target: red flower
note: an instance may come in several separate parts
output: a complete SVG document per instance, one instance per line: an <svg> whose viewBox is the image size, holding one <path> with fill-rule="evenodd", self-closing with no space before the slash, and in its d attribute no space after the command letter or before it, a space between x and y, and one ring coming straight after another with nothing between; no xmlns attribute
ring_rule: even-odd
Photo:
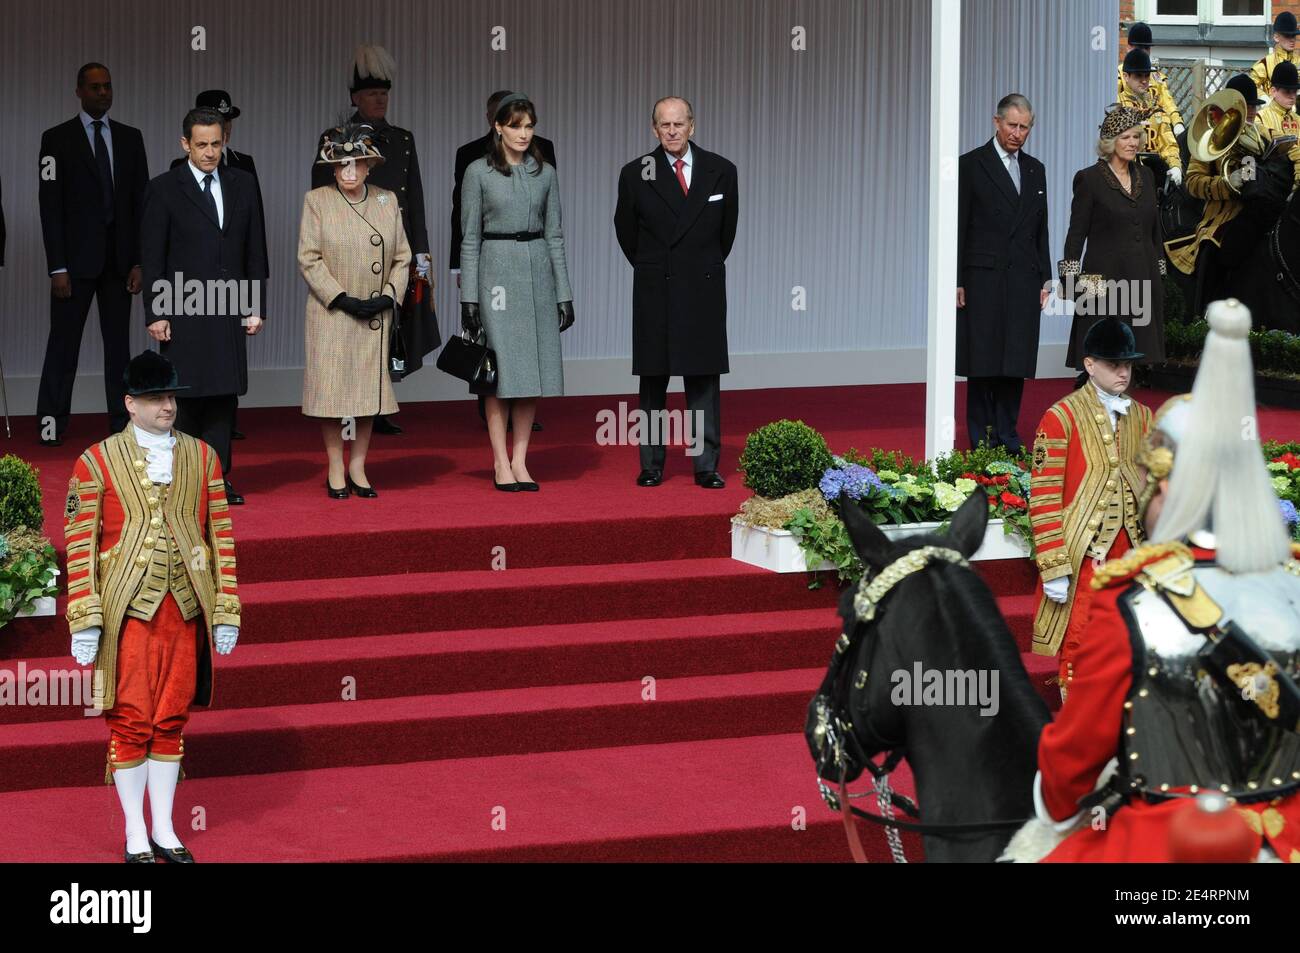
<svg viewBox="0 0 1300 953"><path fill-rule="evenodd" d="M1297 458L1295 454L1291 453L1286 453L1272 461L1286 463L1289 469L1294 471L1300 468L1300 458Z"/></svg>
<svg viewBox="0 0 1300 953"><path fill-rule="evenodd" d="M1003 504L1013 509L1027 509L1027 503L1023 498L1008 491L1004 491L999 498Z"/></svg>

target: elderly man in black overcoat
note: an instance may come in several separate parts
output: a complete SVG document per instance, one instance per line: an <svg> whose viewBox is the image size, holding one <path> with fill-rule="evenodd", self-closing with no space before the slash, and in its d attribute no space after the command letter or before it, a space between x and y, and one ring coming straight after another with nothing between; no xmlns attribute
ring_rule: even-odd
<svg viewBox="0 0 1300 953"><path fill-rule="evenodd" d="M726 485L717 471L721 446L720 375L729 371L726 325L726 260L735 239L738 215L737 172L734 163L693 144L694 114L689 102L676 96L659 100L652 111L652 126L661 146L625 165L620 174L614 225L620 247L634 269L633 304L633 373L640 377L640 408L651 419L662 419L670 376L682 375L690 419L703 429L693 430L696 484L714 490ZM640 446L641 469L637 485L656 486L662 482L666 450L664 428L652 427Z"/></svg>
<svg viewBox="0 0 1300 953"><path fill-rule="evenodd" d="M1017 452L1023 445L1016 428L1025 379L1036 374L1041 314L1050 290L1051 275L1045 169L1041 162L1022 152L1035 118L1027 98L1012 93L1000 100L994 120L995 135L988 143L961 156L959 163L957 331L956 374L967 377L967 425L972 448L981 441Z"/></svg>

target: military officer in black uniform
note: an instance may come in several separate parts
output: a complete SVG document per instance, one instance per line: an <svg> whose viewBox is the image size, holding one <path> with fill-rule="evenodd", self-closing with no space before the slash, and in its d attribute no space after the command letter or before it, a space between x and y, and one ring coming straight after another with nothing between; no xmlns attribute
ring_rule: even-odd
<svg viewBox="0 0 1300 953"><path fill-rule="evenodd" d="M418 276L431 284L431 259L426 227L423 188L413 132L387 123L386 115L395 66L392 56L382 46L362 45L357 48L350 84L351 100L355 110L349 122L369 124L375 131L374 141L385 161L372 169L368 181L397 195L408 242L415 257L414 269ZM422 366L422 357L441 343L436 317L428 305L417 310L420 321L403 321L402 334L406 350L406 373L412 372ZM314 189L334 182L331 166L314 162L328 130L319 137L313 160L311 184ZM375 416L374 433L399 434L403 430L383 416Z"/></svg>
<svg viewBox="0 0 1300 953"><path fill-rule="evenodd" d="M223 147L220 165L224 168L235 168L246 172L253 177L253 181L257 205L262 214L263 231L262 244L266 247L264 204L254 160L250 154L237 152L229 147L233 122L242 111L231 103L231 96L224 90L215 89L202 91L195 99L195 108L210 109L218 113L223 118ZM244 435L236 425L232 428L231 439L244 439ZM188 156L182 155L172 160L170 167L175 167L188 160Z"/></svg>

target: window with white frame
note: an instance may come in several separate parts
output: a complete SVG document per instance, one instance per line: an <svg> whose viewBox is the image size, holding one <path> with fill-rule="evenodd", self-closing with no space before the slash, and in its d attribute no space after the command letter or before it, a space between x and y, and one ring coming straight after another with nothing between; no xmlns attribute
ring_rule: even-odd
<svg viewBox="0 0 1300 953"><path fill-rule="evenodd" d="M1195 25L1201 22L1229 26L1248 26L1272 23L1271 0L1136 0L1135 11L1137 18L1153 24L1172 25Z"/></svg>

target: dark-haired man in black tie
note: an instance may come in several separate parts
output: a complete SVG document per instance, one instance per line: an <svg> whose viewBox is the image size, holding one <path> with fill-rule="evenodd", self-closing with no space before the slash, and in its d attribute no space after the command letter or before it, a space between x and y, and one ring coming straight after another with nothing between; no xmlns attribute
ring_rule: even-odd
<svg viewBox="0 0 1300 953"><path fill-rule="evenodd" d="M263 282L268 272L262 212L252 177L238 169L220 166L223 138L222 118L216 111L193 109L185 116L181 145L190 159L152 180L147 190L142 221L142 251L147 329L190 388L177 402L176 428L209 444L219 456L228 502L237 505L245 500L231 487L231 437L237 396L247 392L246 338L259 332L262 325Z"/></svg>
<svg viewBox="0 0 1300 953"><path fill-rule="evenodd" d="M113 101L112 78L104 65L89 62L78 71L75 93L83 105L77 116L42 133L38 167L40 218L51 286L50 327L37 402L37 414L41 443L58 446L68 423L84 327L92 299L98 302L104 354L104 387L112 431L126 427L123 375L130 358L129 323L131 296L141 291L140 222L149 169L140 131L108 117Z"/></svg>

